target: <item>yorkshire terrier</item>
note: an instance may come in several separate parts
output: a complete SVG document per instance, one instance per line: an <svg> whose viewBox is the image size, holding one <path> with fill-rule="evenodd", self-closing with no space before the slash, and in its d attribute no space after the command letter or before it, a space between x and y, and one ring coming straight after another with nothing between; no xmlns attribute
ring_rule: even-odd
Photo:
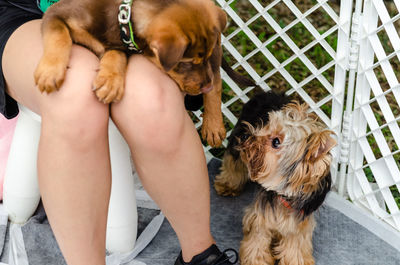
<svg viewBox="0 0 400 265"><path fill-rule="evenodd" d="M312 241L312 236L315 223L313 212L320 207L331 187L330 163L332 158L330 151L336 144L332 131L328 130L318 119L317 115L307 112L308 106L289 99L286 95L270 92L263 92L258 94L245 104L241 115L229 138L228 146L224 156L220 174L215 179L214 186L218 194L225 196L235 196L239 194L249 179L259 184L261 188L254 202L246 209L243 221L243 239L240 245L240 259L241 265L262 265L266 264L297 265L314 265Z"/></svg>

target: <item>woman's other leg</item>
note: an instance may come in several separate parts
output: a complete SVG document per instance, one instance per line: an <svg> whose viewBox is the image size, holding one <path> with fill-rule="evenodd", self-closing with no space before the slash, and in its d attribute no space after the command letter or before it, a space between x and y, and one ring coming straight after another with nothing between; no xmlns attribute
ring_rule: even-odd
<svg viewBox="0 0 400 265"><path fill-rule="evenodd" d="M6 46L3 57L3 69L7 84L8 92L15 99L35 112L42 116L42 126L38 157L38 163L39 185L44 205L52 228L65 259L69 265L82 264L105 265L105 237L107 214L110 191L110 169L107 131L109 115L108 107L98 101L91 89L98 65L98 60L95 55L83 48L78 46L73 47L69 66L64 83L60 91L49 94L41 94L34 84L33 73L42 53L42 45L40 29L41 20L34 20L23 25L13 33Z"/></svg>
<svg viewBox="0 0 400 265"><path fill-rule="evenodd" d="M127 75L125 94L121 101L116 104L112 104L111 113L112 118L130 146L137 171L145 188L160 207L176 232L182 248L183 257L185 261L190 261L191 257L201 252L207 248L214 242L210 232L210 203L209 184L205 158L200 140L195 128L184 107L182 94L173 80L162 72L143 56L132 56L129 60Z"/></svg>

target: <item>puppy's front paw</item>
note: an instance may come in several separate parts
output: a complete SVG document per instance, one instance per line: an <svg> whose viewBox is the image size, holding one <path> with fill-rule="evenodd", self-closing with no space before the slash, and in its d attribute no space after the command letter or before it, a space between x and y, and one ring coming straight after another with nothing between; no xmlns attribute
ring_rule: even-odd
<svg viewBox="0 0 400 265"><path fill-rule="evenodd" d="M124 91L124 86L125 76L121 74L116 72L112 72L105 69L99 71L94 81L94 88L96 95L100 101L107 104L113 102L118 102L122 98Z"/></svg>
<svg viewBox="0 0 400 265"><path fill-rule="evenodd" d="M46 58L44 56L40 61L34 73L35 82L41 92L45 92L50 93L59 89L64 81L67 65L61 62L52 62Z"/></svg>
<svg viewBox="0 0 400 265"><path fill-rule="evenodd" d="M213 147L217 147L221 146L222 142L225 138L226 136L226 132L222 119L210 117L208 115L204 115L201 133L203 139L206 140L209 145Z"/></svg>

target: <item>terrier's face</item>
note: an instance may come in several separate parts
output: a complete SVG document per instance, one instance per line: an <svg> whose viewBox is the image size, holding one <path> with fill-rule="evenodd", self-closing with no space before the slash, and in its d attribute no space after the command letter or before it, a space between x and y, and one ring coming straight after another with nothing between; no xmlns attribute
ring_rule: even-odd
<svg viewBox="0 0 400 265"><path fill-rule="evenodd" d="M282 110L269 112L269 120L267 124L260 128L255 128L248 124L249 136L246 140L242 139L238 147L242 160L247 166L250 179L259 183L265 188L269 190L274 190L283 195L292 196L302 194L310 194L320 189L320 182L329 172L331 160L331 156L329 152L336 144L335 140L332 136L333 132L325 128L318 120L316 115L311 113L307 113L307 104L289 103Z"/></svg>

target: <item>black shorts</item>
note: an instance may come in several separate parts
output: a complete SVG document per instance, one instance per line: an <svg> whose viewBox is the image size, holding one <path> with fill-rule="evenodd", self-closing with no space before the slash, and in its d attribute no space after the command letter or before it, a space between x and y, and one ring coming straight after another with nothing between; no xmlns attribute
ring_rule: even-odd
<svg viewBox="0 0 400 265"><path fill-rule="evenodd" d="M7 118L11 118L15 117L18 113L18 107L16 102L10 96L5 93L5 82L3 73L2 68L2 57L3 51L7 41L10 36L18 27L27 22L31 20L38 19L42 17L42 13L37 4L37 0L0 0L0 113L4 115Z"/></svg>

